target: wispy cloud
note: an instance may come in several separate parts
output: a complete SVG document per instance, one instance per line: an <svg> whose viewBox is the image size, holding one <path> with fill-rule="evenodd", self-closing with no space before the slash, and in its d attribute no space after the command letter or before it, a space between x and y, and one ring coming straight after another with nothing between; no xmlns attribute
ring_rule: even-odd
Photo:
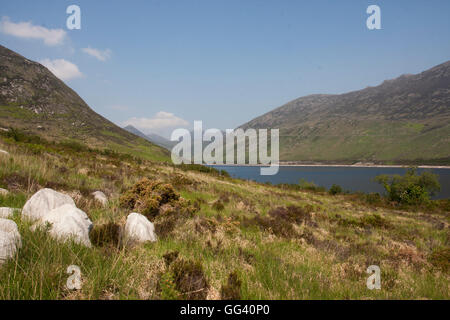
<svg viewBox="0 0 450 320"><path fill-rule="evenodd" d="M185 127L189 126L189 122L181 118L176 116L172 113L161 111L150 118L140 118L134 117L127 120L123 123L124 126L131 125L142 131L146 133L154 132L163 133L171 129L181 127Z"/></svg>
<svg viewBox="0 0 450 320"><path fill-rule="evenodd" d="M80 71L78 67L73 63L63 59L57 59L53 60L47 59L39 61L39 62L46 67L57 77L64 81L76 78L82 77L84 75Z"/></svg>
<svg viewBox="0 0 450 320"><path fill-rule="evenodd" d="M66 36L66 32L62 29L49 29L38 25L34 25L30 22L17 22L17 23L10 21L9 17L3 17L0 22L0 30L2 33L21 38L28 39L36 39L43 40L45 44L51 46L58 45L63 43Z"/></svg>
<svg viewBox="0 0 450 320"><path fill-rule="evenodd" d="M82 51L87 54L93 57L94 57L100 61L105 61L111 57L112 51L109 49L102 50L89 47L85 48L82 48Z"/></svg>

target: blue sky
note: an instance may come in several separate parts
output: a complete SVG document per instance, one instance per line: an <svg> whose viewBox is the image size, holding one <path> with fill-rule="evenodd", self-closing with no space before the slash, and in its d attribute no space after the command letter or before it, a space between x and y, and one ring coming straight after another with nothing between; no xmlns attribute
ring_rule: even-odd
<svg viewBox="0 0 450 320"><path fill-rule="evenodd" d="M149 0L113 1L62 1L0 0L0 13L1 19L0 43L30 59L43 62L61 71L60 76L96 111L117 124L134 123L142 129L168 135L174 127L191 126L194 120L202 120L207 128L233 128L293 99L313 93L342 93L380 84L383 80L393 78L405 73L417 73L450 59L450 0L412 1L362 1L354 0L330 1L207 0L153 1ZM71 3L81 7L81 30L67 30L66 25L66 9ZM371 3L381 7L381 30L368 30L366 26L366 9Z"/></svg>

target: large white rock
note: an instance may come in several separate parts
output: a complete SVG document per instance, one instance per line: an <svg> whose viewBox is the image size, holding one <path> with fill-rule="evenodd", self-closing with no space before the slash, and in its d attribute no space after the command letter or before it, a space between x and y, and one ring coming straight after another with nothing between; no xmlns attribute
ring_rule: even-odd
<svg viewBox="0 0 450 320"><path fill-rule="evenodd" d="M0 195L3 195L4 196L9 194L9 191L5 189L1 188L0 189Z"/></svg>
<svg viewBox="0 0 450 320"><path fill-rule="evenodd" d="M73 200L70 196L60 193L51 189L46 188L42 189L33 195L26 203L23 208L22 213L23 216L33 220L38 220L42 218L52 210L67 204L76 207L76 206Z"/></svg>
<svg viewBox="0 0 450 320"><path fill-rule="evenodd" d="M10 153L4 150L0 149L0 154L6 155L10 155L8 154Z"/></svg>
<svg viewBox="0 0 450 320"><path fill-rule="evenodd" d="M107 197L103 192L99 191L96 191L91 194L93 195L95 200L101 204L101 205L106 206L108 202L108 198Z"/></svg>
<svg viewBox="0 0 450 320"><path fill-rule="evenodd" d="M89 237L89 233L93 226L93 225L86 213L70 204L66 204L52 210L39 220L33 227L33 229L39 226L44 226L48 224L51 226L49 231L50 235L57 239L64 240L72 239L77 242L86 246L91 247L91 243Z"/></svg>
<svg viewBox="0 0 450 320"><path fill-rule="evenodd" d="M6 207L0 207L0 218L8 218L13 215L14 211L19 209L15 209Z"/></svg>
<svg viewBox="0 0 450 320"><path fill-rule="evenodd" d="M15 222L11 220L0 218L0 264L8 259L13 257L18 249L22 246L20 232L19 234L18 228Z"/></svg>
<svg viewBox="0 0 450 320"><path fill-rule="evenodd" d="M125 229L124 233L125 241L140 242L146 242L148 241L153 242L157 241L157 237L155 233L155 229L153 224L144 216L138 213L131 213L127 218Z"/></svg>

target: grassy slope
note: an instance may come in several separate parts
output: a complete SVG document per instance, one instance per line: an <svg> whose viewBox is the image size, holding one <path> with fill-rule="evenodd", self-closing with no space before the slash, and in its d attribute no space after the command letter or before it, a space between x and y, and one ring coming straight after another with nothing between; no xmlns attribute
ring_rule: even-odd
<svg viewBox="0 0 450 320"><path fill-rule="evenodd" d="M0 299L159 299L161 283L160 275L167 272L163 255L174 250L180 251L180 256L198 261L203 265L210 286L208 299L220 298L220 290L231 272L237 271L242 282L241 297L245 299L287 299L322 298L329 299L416 298L449 299L450 276L448 266L449 238L449 212L422 213L367 206L351 196L331 196L324 194L280 189L276 187L189 171L185 172L164 164L111 155L46 146L39 152L25 144L17 144L0 137L0 149L7 149L12 157L0 155L0 186L11 191L9 196L0 198L0 206L22 207L29 196L42 187L48 186L71 195L97 226L112 221L123 225L129 212L120 208L118 204L119 195L143 176L166 181L174 184L183 197L199 204L200 210L191 217L179 221L171 232L157 242L145 244L129 249L119 249L107 246L88 249L71 243L61 243L52 239L44 231L30 232L28 223L17 214L13 218L19 225L23 246L15 258L0 268ZM265 220L272 209L289 205L297 206L306 212L303 220L292 224L279 219L273 220L273 229L256 222ZM83 276L83 290L74 292L66 291L65 284L67 279L66 268L73 263L80 266ZM382 271L382 289L371 291L366 288L366 268L372 264L379 264ZM110 196L111 202L107 208L98 207L88 195L92 190L102 190ZM222 198L224 210L215 211L213 203Z"/></svg>
<svg viewBox="0 0 450 320"><path fill-rule="evenodd" d="M89 145L94 148L107 149L142 157L149 160L158 161L169 161L170 157L169 152L165 149L149 142L142 138L129 133L108 122L98 129L89 125L84 127L72 127L70 121L77 116L61 115L49 117L49 115L37 114L25 108L22 109L16 106L10 105L0 105L0 127L7 128L11 127L18 128L27 132L41 136L53 141L78 142ZM42 125L43 129L37 127Z"/></svg>
<svg viewBox="0 0 450 320"><path fill-rule="evenodd" d="M287 148L281 148L280 156L282 160L292 161L300 159L304 161L352 162L361 161L371 161L379 163L402 163L406 162L413 163L432 164L436 163L449 164L448 136L450 136L450 124L441 118L441 123L430 123L426 124L416 121L359 121L351 124L343 122L334 122L327 128L316 127L317 133L311 132L298 135L294 135L289 132L280 138L281 146L291 146Z"/></svg>

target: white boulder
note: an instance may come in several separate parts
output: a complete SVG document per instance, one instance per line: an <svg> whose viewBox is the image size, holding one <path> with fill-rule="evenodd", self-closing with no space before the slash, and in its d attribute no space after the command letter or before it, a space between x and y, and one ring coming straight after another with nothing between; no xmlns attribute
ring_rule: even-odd
<svg viewBox="0 0 450 320"><path fill-rule="evenodd" d="M89 237L89 233L93 226L93 225L86 213L71 204L66 204L52 210L41 218L33 227L33 229L39 226L44 226L48 224L50 225L49 233L55 238L62 240L72 239L77 242L86 246L91 247L91 243Z"/></svg>
<svg viewBox="0 0 450 320"><path fill-rule="evenodd" d="M101 204L102 206L106 206L108 202L108 198L107 197L103 192L99 191L96 191L91 194L93 195L95 200Z"/></svg>
<svg viewBox="0 0 450 320"><path fill-rule="evenodd" d="M10 258L14 257L17 250L22 246L20 233L19 233L17 225L14 221L6 219L0 218L0 264Z"/></svg>
<svg viewBox="0 0 450 320"><path fill-rule="evenodd" d="M9 194L9 191L5 189L1 188L0 189L0 195L1 195L5 196Z"/></svg>
<svg viewBox="0 0 450 320"><path fill-rule="evenodd" d="M4 150L0 149L0 154L6 155L10 155L8 154L10 153Z"/></svg>
<svg viewBox="0 0 450 320"><path fill-rule="evenodd" d="M19 210L21 209L17 209L5 207L0 207L0 218L7 218L13 215L13 214L15 210Z"/></svg>
<svg viewBox="0 0 450 320"><path fill-rule="evenodd" d="M140 242L146 242L148 241L153 242L157 241L157 237L155 233L155 229L153 223L149 221L146 217L138 213L131 213L127 218L125 229L124 233L125 241Z"/></svg>
<svg viewBox="0 0 450 320"><path fill-rule="evenodd" d="M70 196L60 193L51 189L46 188L42 189L36 193L28 200L24 206L22 211L22 215L32 220L38 220L42 218L52 210L67 204L76 207L76 206L73 200Z"/></svg>

